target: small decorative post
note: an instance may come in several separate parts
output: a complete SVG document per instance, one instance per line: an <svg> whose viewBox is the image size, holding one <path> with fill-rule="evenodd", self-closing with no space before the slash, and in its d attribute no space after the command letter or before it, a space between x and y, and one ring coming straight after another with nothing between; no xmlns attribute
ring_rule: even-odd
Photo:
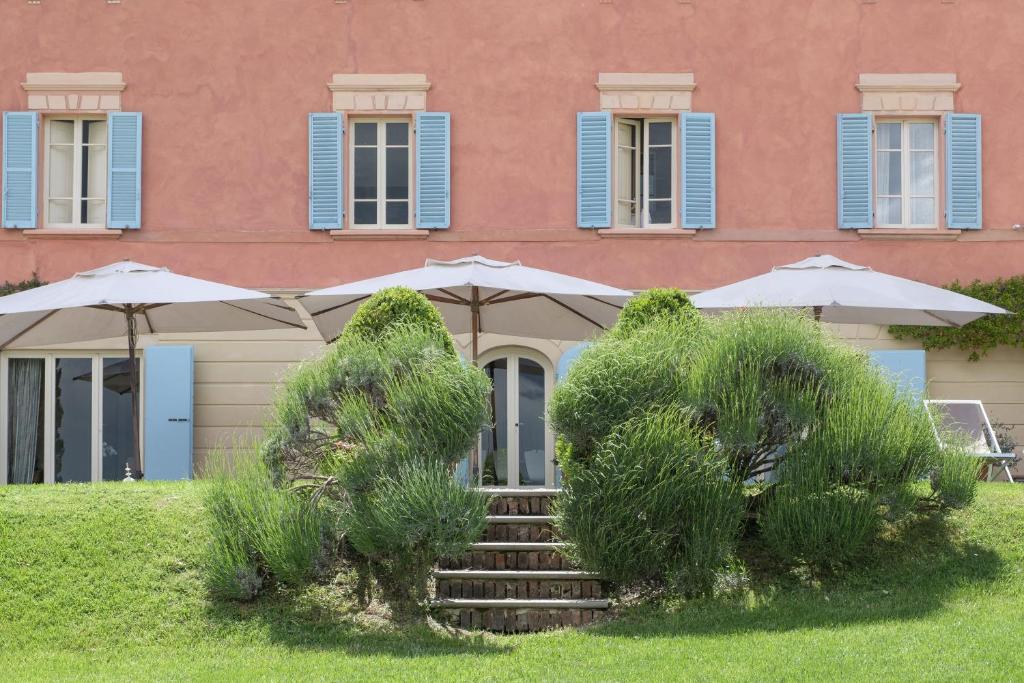
<svg viewBox="0 0 1024 683"><path fill-rule="evenodd" d="M125 465L125 475L123 479L124 482L134 482L137 480L133 477L133 473L130 462Z"/></svg>

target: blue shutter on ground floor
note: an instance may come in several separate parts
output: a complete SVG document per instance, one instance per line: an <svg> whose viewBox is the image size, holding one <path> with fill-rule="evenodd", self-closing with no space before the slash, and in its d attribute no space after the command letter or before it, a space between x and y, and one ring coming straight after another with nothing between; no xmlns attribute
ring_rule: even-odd
<svg viewBox="0 0 1024 683"><path fill-rule="evenodd" d="M142 113L124 112L110 112L108 116L108 159L109 177L107 187L107 227L113 229L138 229L141 224Z"/></svg>
<svg viewBox="0 0 1024 683"><path fill-rule="evenodd" d="M919 400L924 398L926 383L926 352L922 350L876 350L869 353L871 360L882 369L900 388Z"/></svg>
<svg viewBox="0 0 1024 683"><path fill-rule="evenodd" d="M416 155L415 162L416 208L416 227L423 229L446 229L450 227L450 114L443 112L417 112L415 117L416 125Z"/></svg>
<svg viewBox="0 0 1024 683"><path fill-rule="evenodd" d="M2 182L2 224L4 228L36 228L37 167L39 114L35 112L4 112L2 141L3 145Z"/></svg>
<svg viewBox="0 0 1024 683"><path fill-rule="evenodd" d="M681 217L682 228L693 229L714 228L716 223L716 128L715 115L711 113L681 113L680 119L681 163L681 185L682 193L680 201Z"/></svg>
<svg viewBox="0 0 1024 683"><path fill-rule="evenodd" d="M962 229L980 229L982 225L982 157L981 116L974 114L951 114L945 116L946 160L946 215L947 227Z"/></svg>
<svg viewBox="0 0 1024 683"><path fill-rule="evenodd" d="M309 229L325 230L341 229L343 218L343 119L341 113L310 113L309 118L308 145L309 159Z"/></svg>
<svg viewBox="0 0 1024 683"><path fill-rule="evenodd" d="M582 228L606 228L611 226L611 194L612 118L610 112L582 112L577 114L577 225Z"/></svg>
<svg viewBox="0 0 1024 683"><path fill-rule="evenodd" d="M556 384L564 380L568 373L572 365L578 358L591 344L591 342L581 342L563 352L559 359L556 367L555 378Z"/></svg>
<svg viewBox="0 0 1024 683"><path fill-rule="evenodd" d="M856 229L873 227L874 221L873 214L872 141L873 117L869 114L839 114L837 118L837 133L838 223L840 228Z"/></svg>
<svg viewBox="0 0 1024 683"><path fill-rule="evenodd" d="M186 345L161 345L147 348L144 353L144 426L143 471L146 480L169 480L192 479L193 468L193 347Z"/></svg>

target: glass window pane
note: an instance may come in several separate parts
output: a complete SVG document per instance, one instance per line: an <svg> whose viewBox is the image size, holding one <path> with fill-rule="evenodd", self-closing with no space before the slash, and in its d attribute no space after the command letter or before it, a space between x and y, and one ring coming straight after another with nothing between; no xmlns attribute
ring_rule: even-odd
<svg viewBox="0 0 1024 683"><path fill-rule="evenodd" d="M883 195L898 195L902 192L901 153L897 151L879 151L878 156L877 187L877 193Z"/></svg>
<svg viewBox="0 0 1024 683"><path fill-rule="evenodd" d="M878 149L901 149L902 145L902 124L897 122L882 123L877 124L877 136L876 145Z"/></svg>
<svg viewBox="0 0 1024 683"><path fill-rule="evenodd" d="M618 146L635 147L636 143L635 139L637 127L629 123L620 121L618 125Z"/></svg>
<svg viewBox="0 0 1024 683"><path fill-rule="evenodd" d="M67 143L69 144L74 142L74 122L69 120L51 120L49 128L50 134L50 144L61 143Z"/></svg>
<svg viewBox="0 0 1024 683"><path fill-rule="evenodd" d="M672 198L672 157L671 148L667 147L650 148L648 165L649 179L648 191L650 199L657 199Z"/></svg>
<svg viewBox="0 0 1024 683"><path fill-rule="evenodd" d="M911 189L914 194L921 195L932 196L935 191L935 187L934 152L911 152Z"/></svg>
<svg viewBox="0 0 1024 683"><path fill-rule="evenodd" d="M69 145L57 145L50 147L48 160L49 164L48 174L49 180L49 196L59 198L64 197L69 198L73 196L73 163L74 147Z"/></svg>
<svg viewBox="0 0 1024 683"><path fill-rule="evenodd" d="M933 150L935 139L935 124L931 123L910 123L910 139L911 148L917 150Z"/></svg>
<svg viewBox="0 0 1024 683"><path fill-rule="evenodd" d="M902 201L899 197L889 198L879 197L876 205L877 215L877 222L883 224L898 225L902 223Z"/></svg>
<svg viewBox="0 0 1024 683"><path fill-rule="evenodd" d="M672 222L671 213L671 201L660 200L649 202L650 224L669 224Z"/></svg>
<svg viewBox="0 0 1024 683"><path fill-rule="evenodd" d="M617 204L618 208L617 217L617 223L625 226L632 227L636 227L636 203L631 201L626 201L620 200Z"/></svg>
<svg viewBox="0 0 1024 683"><path fill-rule="evenodd" d="M83 202L84 206L83 215L86 223L96 225L104 225L106 222L106 202L103 198L98 200L88 200Z"/></svg>
<svg viewBox="0 0 1024 683"><path fill-rule="evenodd" d="M931 225L935 223L935 199L930 198L914 198L910 200L911 212L911 223L918 225Z"/></svg>
<svg viewBox="0 0 1024 683"><path fill-rule="evenodd" d="M499 359L487 364L484 368L485 373L491 381L490 406L493 423L484 427L481 433L480 464L481 483L485 486L508 486L508 464L507 359Z"/></svg>
<svg viewBox="0 0 1024 683"><path fill-rule="evenodd" d="M92 422L92 358L57 358L55 362L54 430L55 482L91 482Z"/></svg>
<svg viewBox="0 0 1024 683"><path fill-rule="evenodd" d="M82 177L83 197L92 198L101 198L106 196L107 174L107 155L105 146L89 146L82 149Z"/></svg>
<svg viewBox="0 0 1024 683"><path fill-rule="evenodd" d="M126 466L131 459L133 448L133 437L129 370L130 366L127 358L103 358L103 367L102 416L102 445L101 456L103 481L119 481L124 478Z"/></svg>
<svg viewBox="0 0 1024 683"><path fill-rule="evenodd" d="M386 145L408 145L408 134L409 124L402 122L389 122L385 124L386 126Z"/></svg>
<svg viewBox="0 0 1024 683"><path fill-rule="evenodd" d="M408 201L386 201L386 224L393 225L407 225L409 222L408 207Z"/></svg>
<svg viewBox="0 0 1024 683"><path fill-rule="evenodd" d="M376 201L358 201L354 203L354 223L358 225L375 225L377 222L377 205Z"/></svg>
<svg viewBox="0 0 1024 683"><path fill-rule="evenodd" d="M376 145L377 141L377 122L358 122L353 125L354 133L354 145Z"/></svg>
<svg viewBox="0 0 1024 683"><path fill-rule="evenodd" d="M48 220L52 223L61 223L68 224L72 222L72 200L68 199L62 200L49 200Z"/></svg>
<svg viewBox="0 0 1024 683"><path fill-rule="evenodd" d="M8 482L14 484L43 483L44 411L44 360L35 358L13 358L8 361L8 433L7 438L8 466Z"/></svg>
<svg viewBox="0 0 1024 683"><path fill-rule="evenodd" d="M377 197L377 148L355 148L354 153L354 199L372 199Z"/></svg>
<svg viewBox="0 0 1024 683"><path fill-rule="evenodd" d="M409 195L409 148L389 148L386 152L386 199L407 199Z"/></svg>
<svg viewBox="0 0 1024 683"><path fill-rule="evenodd" d="M672 141L672 131L675 124L668 122L652 122L648 124L649 145L671 145Z"/></svg>
<svg viewBox="0 0 1024 683"><path fill-rule="evenodd" d="M107 141L106 121L100 120L87 120L82 122L82 144L100 144L105 145Z"/></svg>
<svg viewBox="0 0 1024 683"><path fill-rule="evenodd" d="M519 485L543 486L545 482L545 381L543 368L534 361L521 358L519 362L518 404L519 468Z"/></svg>

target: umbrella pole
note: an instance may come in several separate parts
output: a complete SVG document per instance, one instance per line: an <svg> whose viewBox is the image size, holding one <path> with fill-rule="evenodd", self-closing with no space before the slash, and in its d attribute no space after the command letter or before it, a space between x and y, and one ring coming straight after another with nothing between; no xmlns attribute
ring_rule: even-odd
<svg viewBox="0 0 1024 683"><path fill-rule="evenodd" d="M470 306L471 310L472 344L472 365L478 366L478 337L480 322L480 307L479 288L473 285Z"/></svg>
<svg viewBox="0 0 1024 683"><path fill-rule="evenodd" d="M139 382L136 361L137 328L134 308L129 304L125 310L128 332L129 374L129 381L131 397L132 426L133 448L131 463L131 469L136 476L141 475L141 461L139 419L139 403L138 398Z"/></svg>

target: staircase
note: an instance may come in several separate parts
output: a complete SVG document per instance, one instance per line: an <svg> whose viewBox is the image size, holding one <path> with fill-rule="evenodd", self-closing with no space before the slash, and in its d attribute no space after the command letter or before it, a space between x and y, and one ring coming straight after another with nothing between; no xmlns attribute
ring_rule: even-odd
<svg viewBox="0 0 1024 683"><path fill-rule="evenodd" d="M436 598L432 604L456 626L509 633L538 631L557 627L586 625L599 618L608 605L598 576L573 569L559 552L562 543L557 542L549 509L551 501L557 494L556 489L529 489L517 490L484 488L484 492L492 495L485 537L459 558L442 560L434 574L436 581Z"/></svg>

